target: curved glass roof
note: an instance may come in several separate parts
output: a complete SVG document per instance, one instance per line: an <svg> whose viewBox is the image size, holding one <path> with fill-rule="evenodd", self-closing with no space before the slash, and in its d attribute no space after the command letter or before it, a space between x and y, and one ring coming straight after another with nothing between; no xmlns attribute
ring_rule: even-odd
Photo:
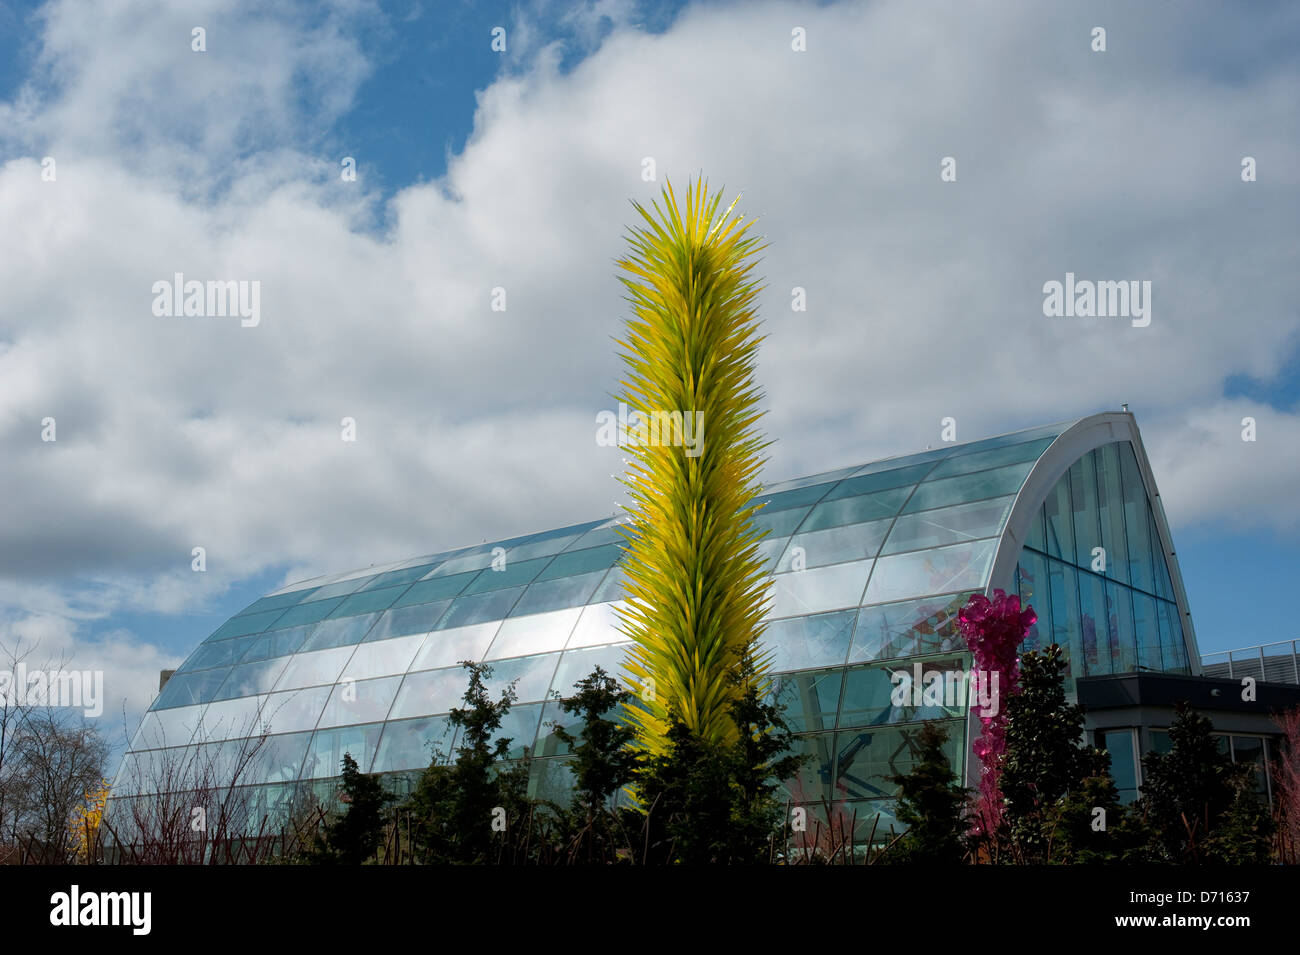
<svg viewBox="0 0 1300 955"><path fill-rule="evenodd" d="M450 753L447 713L461 702L467 679L459 660L492 662L491 693L516 679L517 701L500 733L513 739L512 757L533 758L533 784L538 795L563 789L563 750L547 721L565 718L553 701L598 666L619 671L628 643L617 629L615 605L623 593L617 520L607 519L293 584L254 602L210 635L177 670L148 711L117 776L114 798L156 791L177 756L201 754L211 766L247 765L242 777L271 808L295 782L335 778L344 752L351 752L363 771L397 774L427 767L433 746ZM888 662L923 657L926 666L961 666L964 650L955 629L955 613L970 593L987 589L996 548L1022 484L1045 451L1071 422L935 449L793 480L765 488L757 521L768 533L761 549L774 583L764 642L772 652L774 683L803 748L815 757L788 787L794 799L877 801L893 793L887 779L911 744L907 723L942 717L964 726L965 708L892 706ZM963 730L951 734L954 766L963 765Z"/></svg>

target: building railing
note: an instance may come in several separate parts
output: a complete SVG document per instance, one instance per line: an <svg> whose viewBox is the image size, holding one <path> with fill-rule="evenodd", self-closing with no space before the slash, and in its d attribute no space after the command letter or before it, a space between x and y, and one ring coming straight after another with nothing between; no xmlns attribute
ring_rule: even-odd
<svg viewBox="0 0 1300 955"><path fill-rule="evenodd" d="M1204 676L1235 679L1249 676L1261 682L1300 684L1300 640L1291 640L1234 650L1203 654L1201 659Z"/></svg>

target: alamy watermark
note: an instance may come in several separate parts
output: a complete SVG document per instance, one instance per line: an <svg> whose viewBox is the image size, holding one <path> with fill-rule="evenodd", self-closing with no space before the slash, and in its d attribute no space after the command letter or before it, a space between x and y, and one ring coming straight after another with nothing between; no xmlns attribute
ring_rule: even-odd
<svg viewBox="0 0 1300 955"><path fill-rule="evenodd" d="M596 443L603 447L670 446L685 448L686 457L697 457L701 454L704 435L704 415L703 411L655 410L645 413L630 409L620 401L618 413L604 409L596 415Z"/></svg>
<svg viewBox="0 0 1300 955"><path fill-rule="evenodd" d="M0 670L0 706L8 707L39 706L62 707L81 707L86 717L99 717L103 711L103 672L99 670L28 670L21 660L12 671Z"/></svg>
<svg viewBox="0 0 1300 955"><path fill-rule="evenodd" d="M921 661L913 662L911 670L899 669L892 672L890 678L894 685L891 694L891 704L896 707L942 706L953 708L969 704L978 706L982 717L995 717L1000 710L999 695L999 673L995 671L952 669L932 669L924 672Z"/></svg>
<svg viewBox="0 0 1300 955"><path fill-rule="evenodd" d="M1147 327L1151 321L1151 280L1096 281L1084 280L1076 281L1074 272L1067 272L1064 284L1054 280L1046 282L1042 289L1044 295L1043 312L1046 317L1131 317L1133 327Z"/></svg>
<svg viewBox="0 0 1300 955"><path fill-rule="evenodd" d="M205 283L197 280L185 280L183 273L175 273L172 280L160 280L153 283L152 290L155 297L152 304L153 315L160 317L240 317L242 327L256 327L260 322L260 280L210 280Z"/></svg>

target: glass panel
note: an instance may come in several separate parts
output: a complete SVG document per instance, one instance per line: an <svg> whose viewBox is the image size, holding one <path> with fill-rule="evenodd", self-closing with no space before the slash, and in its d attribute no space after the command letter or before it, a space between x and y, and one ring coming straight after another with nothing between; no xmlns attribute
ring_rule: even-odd
<svg viewBox="0 0 1300 955"><path fill-rule="evenodd" d="M1105 580L1089 573L1079 572L1080 604L1082 616L1081 627L1082 645L1087 675L1107 674L1111 672L1110 665L1110 623L1104 590Z"/></svg>
<svg viewBox="0 0 1300 955"><path fill-rule="evenodd" d="M359 647L345 668L342 678L358 680L388 675L405 673L425 640L425 634L415 634L409 636L365 644Z"/></svg>
<svg viewBox="0 0 1300 955"><path fill-rule="evenodd" d="M866 593L865 603L883 602L914 596L963 590L982 589L986 582L997 540L990 539L879 558Z"/></svg>
<svg viewBox="0 0 1300 955"><path fill-rule="evenodd" d="M538 732L543 705L542 703L512 706L505 716L499 729L493 736L493 746L497 740L506 739L510 740L510 745L505 755L505 759L516 759L531 755Z"/></svg>
<svg viewBox="0 0 1300 955"><path fill-rule="evenodd" d="M622 547L618 544L608 544L604 546L567 552L556 557L536 578L538 582L579 575L598 570L606 570L614 565L622 555Z"/></svg>
<svg viewBox="0 0 1300 955"><path fill-rule="evenodd" d="M161 787L159 781L162 775L155 771L155 764L161 757L162 753L144 752L146 753L128 752L124 757L112 786L112 792L119 797L134 796L141 793L152 793ZM120 833L124 827L119 821L114 828ZM114 818L114 814L109 813L110 820Z"/></svg>
<svg viewBox="0 0 1300 955"><path fill-rule="evenodd" d="M484 659L491 660L563 649L582 611L581 606L569 609L525 616L512 616L502 624Z"/></svg>
<svg viewBox="0 0 1300 955"><path fill-rule="evenodd" d="M849 663L901 658L965 647L957 626L957 615L968 597L964 593L924 599L865 607L860 612L849 659Z"/></svg>
<svg viewBox="0 0 1300 955"><path fill-rule="evenodd" d="M1047 553L1051 556L1070 562L1074 560L1074 542L1072 508L1072 495L1068 471L1057 482L1047 496L1044 507L1047 542Z"/></svg>
<svg viewBox="0 0 1300 955"><path fill-rule="evenodd" d="M751 518L751 524L757 530L766 530L769 537L789 537L811 511L811 507L805 507L771 512L761 511Z"/></svg>
<svg viewBox="0 0 1300 955"><path fill-rule="evenodd" d="M969 541L994 536L1000 533L1015 497L1009 497L908 514L899 517L881 554L889 554Z"/></svg>
<svg viewBox="0 0 1300 955"><path fill-rule="evenodd" d="M625 519L621 518L616 521L593 528L575 542L573 550L590 548L612 543L621 543L624 539L619 529L627 527Z"/></svg>
<svg viewBox="0 0 1300 955"><path fill-rule="evenodd" d="M479 661L491 642L500 624L499 620L467 627L433 631L411 665L411 670L423 670L458 665L461 660Z"/></svg>
<svg viewBox="0 0 1300 955"><path fill-rule="evenodd" d="M518 703L545 700L561 653L551 653L499 661L492 664L492 675L483 682L492 698L497 698L511 681L517 680L516 689Z"/></svg>
<svg viewBox="0 0 1300 955"><path fill-rule="evenodd" d="M272 643L268 651L268 656L283 656L297 652L310 634L315 625L305 625L297 627L273 631L267 635Z"/></svg>
<svg viewBox="0 0 1300 955"><path fill-rule="evenodd" d="M363 638L379 618L380 614L376 612L359 616L332 618L324 621L315 628L302 648L303 652L315 651L356 644Z"/></svg>
<svg viewBox="0 0 1300 955"><path fill-rule="evenodd" d="M1032 627L1022 647L1026 649L1042 649L1050 643L1051 619L1049 576L1046 558L1036 552L1026 549L1021 552L1019 567L1019 591L1022 607L1034 610L1039 619Z"/></svg>
<svg viewBox="0 0 1300 955"><path fill-rule="evenodd" d="M448 712L463 705L463 697L469 685L469 671L462 667L456 666L437 670L408 673L396 696L389 719L397 719Z"/></svg>
<svg viewBox="0 0 1300 955"><path fill-rule="evenodd" d="M401 676L390 676L377 679L358 681L343 680L335 686L320 718L319 728L380 721L386 718L402 678Z"/></svg>
<svg viewBox="0 0 1300 955"><path fill-rule="evenodd" d="M357 614L366 614L387 609L408 589L408 585L402 584L398 586L366 591L346 598L333 613L333 617L345 617Z"/></svg>
<svg viewBox="0 0 1300 955"><path fill-rule="evenodd" d="M462 592L464 596L487 593L494 591L503 591L531 582L550 561L550 557L518 562L507 562L485 570Z"/></svg>
<svg viewBox="0 0 1300 955"><path fill-rule="evenodd" d="M1166 672L1188 672L1188 664L1186 648L1183 638L1179 614L1175 605L1167 601L1157 600L1157 616L1159 621L1161 645L1162 669Z"/></svg>
<svg viewBox="0 0 1300 955"><path fill-rule="evenodd" d="M804 732L834 729L840 696L843 672L840 668L792 674L781 674L774 676L772 684L772 696L777 703L785 707L784 718L792 732Z"/></svg>
<svg viewBox="0 0 1300 955"><path fill-rule="evenodd" d="M1156 596L1176 602L1167 563L1167 558L1163 548L1155 522L1154 516L1151 516L1148 525L1148 532L1152 542L1154 567L1156 578Z"/></svg>
<svg viewBox="0 0 1300 955"><path fill-rule="evenodd" d="M552 686L557 693L567 697L575 692L575 684L589 676L598 665L611 677L622 680L625 676L622 665L628 650L632 645L629 641L617 644L566 651L562 657L556 672Z"/></svg>
<svg viewBox="0 0 1300 955"><path fill-rule="evenodd" d="M853 497L845 497L826 501L815 507L799 530L806 532L894 517L907 498L912 488L906 487Z"/></svg>
<svg viewBox="0 0 1300 955"><path fill-rule="evenodd" d="M543 613L566 608L581 608L587 602L606 575L607 571L602 570L591 573L534 583L528 586L518 603L512 610L512 616Z"/></svg>
<svg viewBox="0 0 1300 955"><path fill-rule="evenodd" d="M307 593L304 599L304 603L308 601L318 601L329 598L340 598L354 593L374 580L374 575L365 575L345 579L319 587L313 592Z"/></svg>
<svg viewBox="0 0 1300 955"><path fill-rule="evenodd" d="M626 575L623 566L620 564L611 569L588 601L591 604L622 600L625 596Z"/></svg>
<svg viewBox="0 0 1300 955"><path fill-rule="evenodd" d="M181 669L188 672L218 666L229 666L238 659L233 652L238 646L241 656L247 645L243 642L245 638L230 640L225 640L213 643L205 643L199 646L196 650L184 663Z"/></svg>
<svg viewBox="0 0 1300 955"><path fill-rule="evenodd" d="M317 622L325 618L344 600L341 596L329 599L309 602L292 608L285 612L276 622L278 628L284 628Z"/></svg>
<svg viewBox="0 0 1300 955"><path fill-rule="evenodd" d="M484 544L476 547L465 549L452 555L430 572L426 579L430 580L445 577L463 575L477 576L478 572L490 566L493 559L492 548L496 545Z"/></svg>
<svg viewBox="0 0 1300 955"><path fill-rule="evenodd" d="M902 467L876 471L845 480L827 496L826 501L840 498L862 495L893 488L904 488L899 505L905 500L913 485L925 478L935 465L931 461Z"/></svg>
<svg viewBox="0 0 1300 955"><path fill-rule="evenodd" d="M545 537L537 535L521 543L509 547L508 560L513 561L521 561L539 557L555 555L563 551L577 539L579 535L567 533Z"/></svg>
<svg viewBox="0 0 1300 955"><path fill-rule="evenodd" d="M150 711L145 714L135 738L131 744L131 750L137 750L180 746L189 742L193 735L204 710L203 706L193 706Z"/></svg>
<svg viewBox="0 0 1300 955"><path fill-rule="evenodd" d="M831 488L827 485L816 485L808 487L758 496L749 503L755 506L762 506L762 511L773 512L785 509L811 505L821 499Z"/></svg>
<svg viewBox="0 0 1300 955"><path fill-rule="evenodd" d="M289 657L283 657L275 659L240 665L233 668L228 678L213 698L215 700L223 700L266 693L272 690Z"/></svg>
<svg viewBox="0 0 1300 955"><path fill-rule="evenodd" d="M768 624L760 640L761 648L771 652L770 672L783 672L844 664L847 654L856 611L849 611L791 618Z"/></svg>
<svg viewBox="0 0 1300 955"><path fill-rule="evenodd" d="M758 543L756 553L764 576L771 576L776 570L779 561L789 542L789 538L768 538Z"/></svg>
<svg viewBox="0 0 1300 955"><path fill-rule="evenodd" d="M1064 649L1068 658L1068 673L1072 678L1087 675L1080 616L1078 590L1078 572L1073 567L1056 560L1049 560L1048 565L1051 590L1052 640Z"/></svg>
<svg viewBox="0 0 1300 955"><path fill-rule="evenodd" d="M265 783L290 782L298 778L304 756L312 736L310 732L268 736L254 756L244 777L250 782Z"/></svg>
<svg viewBox="0 0 1300 955"><path fill-rule="evenodd" d="M501 620L506 617L522 593L523 587L507 589L456 598L436 626L437 630L447 629L494 620Z"/></svg>
<svg viewBox="0 0 1300 955"><path fill-rule="evenodd" d="M276 609L271 611L246 615L232 618L210 636L208 640L213 641L262 632L268 628L283 615L285 611Z"/></svg>
<svg viewBox="0 0 1300 955"><path fill-rule="evenodd" d="M206 703L213 699L222 683L230 672L229 668L218 668L199 671L194 673L177 673L169 680L151 708L157 710Z"/></svg>
<svg viewBox="0 0 1300 955"><path fill-rule="evenodd" d="M928 480L920 484L904 508L904 512L908 513L1017 493L1034 462L1026 462L968 475L938 480Z"/></svg>
<svg viewBox="0 0 1300 955"><path fill-rule="evenodd" d="M199 738L205 740L219 740L262 735L265 731L262 711L268 697L261 695L214 701L205 708L198 730Z"/></svg>
<svg viewBox="0 0 1300 955"><path fill-rule="evenodd" d="M274 643L274 638L273 634L278 632L272 632L249 638L242 638L229 643L234 644L242 644L246 641L250 641L244 645L242 655L237 657L236 662L251 663L269 659L283 654L273 653Z"/></svg>
<svg viewBox="0 0 1300 955"><path fill-rule="evenodd" d="M1075 547L1073 563L1080 568L1090 568L1093 561L1093 549L1101 545L1095 474L1094 452L1089 452L1071 466L1069 473L1072 497L1071 504L1074 525Z"/></svg>
<svg viewBox="0 0 1300 955"><path fill-rule="evenodd" d="M906 662L895 665L850 668L846 674L843 703L840 710L839 727L911 722L958 717L964 714L967 695L965 669L957 659ZM916 683L916 666L920 667L920 684Z"/></svg>
<svg viewBox="0 0 1300 955"><path fill-rule="evenodd" d="M888 532L892 518L868 523L835 527L808 533L802 533L793 537L776 567L777 572L784 573L793 569L797 558L802 564L802 568L814 567L874 557Z"/></svg>
<svg viewBox="0 0 1300 955"><path fill-rule="evenodd" d="M837 793L849 798L892 796L897 793L897 784L890 781L890 777L907 773L912 769L919 751L920 725L891 728L874 728L868 731L857 730L837 734L836 747L839 753L836 787ZM964 727L960 721L944 723L949 735L949 760L956 764L957 747L964 738Z"/></svg>
<svg viewBox="0 0 1300 955"><path fill-rule="evenodd" d="M314 685L336 682L344 666L356 649L351 646L343 647L299 654L291 658L276 686L276 690L285 690Z"/></svg>
<svg viewBox="0 0 1300 955"><path fill-rule="evenodd" d="M420 579L432 570L435 565L431 563L422 563L417 566L403 568L378 575L362 589L362 592L381 589L402 584L409 584Z"/></svg>
<svg viewBox="0 0 1300 955"><path fill-rule="evenodd" d="M331 685L273 693L269 696L262 710L269 729L277 733L287 733L302 730L310 730L316 727L323 708L333 689Z"/></svg>
<svg viewBox="0 0 1300 955"><path fill-rule="evenodd" d="M782 789L778 791L778 798L784 798L794 803L820 803L835 796L831 786L835 754L834 735L830 733L812 735L795 737L791 746L791 754L807 756L795 777L782 782Z"/></svg>
<svg viewBox="0 0 1300 955"><path fill-rule="evenodd" d="M867 560L778 575L773 578L771 609L768 616L775 618L857 606L861 601L862 590L870 573L872 561Z"/></svg>
<svg viewBox="0 0 1300 955"><path fill-rule="evenodd" d="M576 739L580 739L584 723L581 716L566 714L555 700L545 704L533 755L537 757L546 757L566 755L570 752L570 747L555 736L555 723L563 728Z"/></svg>
<svg viewBox="0 0 1300 955"><path fill-rule="evenodd" d="M775 493L815 485L821 485L832 484L856 473L862 468L859 464L847 467L799 478L774 483L765 487L765 493Z"/></svg>
<svg viewBox="0 0 1300 955"><path fill-rule="evenodd" d="M1025 546L1033 549L1042 553L1047 553L1048 549L1045 526L1045 508L1041 508L1034 514L1026 535Z"/></svg>
<svg viewBox="0 0 1300 955"><path fill-rule="evenodd" d="M1105 572L1107 576L1122 583L1129 584L1127 542L1124 524L1123 498L1120 483L1120 469L1117 445L1112 443L1095 450L1097 471L1099 520L1102 534L1102 545L1105 549L1106 563Z"/></svg>
<svg viewBox="0 0 1300 955"><path fill-rule="evenodd" d="M1137 780L1136 761L1132 730L1126 729L1105 731L1100 746L1109 753L1111 773L1122 803L1132 802L1137 796Z"/></svg>
<svg viewBox="0 0 1300 955"><path fill-rule="evenodd" d="M195 788L223 790L234 784L246 782L248 769L256 753L260 750L262 743L260 739L239 739L194 747L196 758L192 764L193 774L191 778Z"/></svg>
<svg viewBox="0 0 1300 955"><path fill-rule="evenodd" d="M589 604L583 611L567 644L569 648L584 647L623 641L626 637L618 629L621 625L621 619L617 616L616 608L628 606L624 601Z"/></svg>
<svg viewBox="0 0 1300 955"><path fill-rule="evenodd" d="M1156 614L1156 600L1147 595L1136 592L1133 596L1133 602L1139 667L1144 670L1157 671L1161 669L1159 626Z"/></svg>
<svg viewBox="0 0 1300 955"><path fill-rule="evenodd" d="M338 777L342 771L342 760L345 753L350 753L362 773L368 772L383 724L376 723L365 726L348 726L319 731L313 736L301 774L303 779Z"/></svg>
<svg viewBox="0 0 1300 955"><path fill-rule="evenodd" d="M450 756L452 751L453 728L446 716L435 716L387 723L384 728L372 771L377 773L426 768L434 761L436 748L445 756Z"/></svg>
<svg viewBox="0 0 1300 955"><path fill-rule="evenodd" d="M431 631L442 614L451 603L450 598L432 603L425 603L386 611L366 636L365 642L381 641L413 634L423 634Z"/></svg>
<svg viewBox="0 0 1300 955"><path fill-rule="evenodd" d="M1108 580L1107 585L1108 605L1111 619L1112 655L1112 673L1134 672L1137 668L1138 654L1133 618L1132 590Z"/></svg>
<svg viewBox="0 0 1300 955"><path fill-rule="evenodd" d="M311 594L319 588L312 587L274 596L266 596L259 599L240 612L240 616L277 609L281 610L304 601Z"/></svg>
<svg viewBox="0 0 1300 955"><path fill-rule="evenodd" d="M1013 444L987 450L953 456L938 464L931 475L935 479L970 473L1016 463L1036 461L1055 439L1050 437L1024 443Z"/></svg>
<svg viewBox="0 0 1300 955"><path fill-rule="evenodd" d="M446 577L432 577L414 584L393 604L397 608L437 601L456 596L477 574L473 572Z"/></svg>
<svg viewBox="0 0 1300 955"><path fill-rule="evenodd" d="M1127 442L1120 442L1119 447L1124 512L1127 537L1127 550L1129 561L1129 578L1133 586L1148 593L1154 593L1155 584L1149 530L1149 514L1145 488L1132 446Z"/></svg>

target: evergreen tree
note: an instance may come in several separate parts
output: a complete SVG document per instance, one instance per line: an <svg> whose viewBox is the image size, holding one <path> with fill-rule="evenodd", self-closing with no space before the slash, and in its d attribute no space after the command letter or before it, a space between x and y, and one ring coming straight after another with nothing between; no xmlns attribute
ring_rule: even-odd
<svg viewBox="0 0 1300 955"><path fill-rule="evenodd" d="M1121 862L1134 843L1131 825L1124 807L1120 802L1119 793L1109 772L1101 772L1087 777L1057 804L1049 839L1049 862L1067 864L1096 864Z"/></svg>
<svg viewBox="0 0 1300 955"><path fill-rule="evenodd" d="M1171 748L1166 754L1148 753L1145 759L1145 777L1140 808L1147 824L1146 858L1150 861L1183 864L1262 862L1267 856L1268 821L1251 784L1253 768L1234 766L1229 755L1219 749L1209 720L1182 701L1176 705L1176 718L1169 730Z"/></svg>
<svg viewBox="0 0 1300 955"><path fill-rule="evenodd" d="M1228 782L1233 794L1232 799L1206 843L1207 861L1214 864L1238 865L1249 864L1268 864L1271 856L1271 845L1274 827L1270 814L1255 790L1256 767L1248 763L1235 765Z"/></svg>
<svg viewBox="0 0 1300 955"><path fill-rule="evenodd" d="M909 828L890 851L887 861L905 863L959 864L966 853L962 838L964 807L969 793L959 782L944 751L949 734L941 724L931 721L924 724L919 734L919 751L917 760L909 773L891 776L890 781L900 786L896 817Z"/></svg>
<svg viewBox="0 0 1300 955"><path fill-rule="evenodd" d="M613 860L620 845L618 817L610 804L616 793L632 781L639 754L633 747L636 731L628 722L609 717L630 704L632 696L600 667L575 685L576 693L560 702L561 711L582 718L582 727L577 738L557 723L553 735L571 748L573 755L570 765L575 781L575 795L570 811L570 857L583 862L607 862Z"/></svg>
<svg viewBox="0 0 1300 955"><path fill-rule="evenodd" d="M1066 702L1063 679L1064 663L1059 645L1054 644L1042 651L1030 651L1021 657L1020 692L1003 701L1007 711L1006 741L1008 745L1000 784L1005 801L1005 815L1013 853L1022 863L1048 863L1052 841L1062 812L1061 800L1083 791L1086 779L1109 776L1106 754L1082 743L1084 718L1082 708Z"/></svg>
<svg viewBox="0 0 1300 955"><path fill-rule="evenodd" d="M773 842L784 821L785 804L777 795L781 782L794 777L807 757L791 753L793 736L784 718L784 708L764 694L767 684L757 676L757 666L752 651L745 653L733 678L739 689L731 708L731 714L739 730L738 742L731 750L731 762L733 804L727 855L732 862L755 864L770 861Z"/></svg>
<svg viewBox="0 0 1300 955"><path fill-rule="evenodd" d="M418 862L471 864L504 861L511 835L529 820L526 765L504 765L512 739L494 737L517 696L512 682L494 702L483 684L493 673L489 664L461 661L471 676L463 699L466 705L450 711L450 723L460 729L455 761L448 765L435 761L424 771L410 799L413 851Z"/></svg>
<svg viewBox="0 0 1300 955"><path fill-rule="evenodd" d="M385 791L378 777L362 773L350 753L345 753L342 762L342 801L346 807L343 812L325 824L322 831L317 833L312 846L305 855L304 861L314 864L360 865L373 856L379 845L385 825L385 806L394 798Z"/></svg>
<svg viewBox="0 0 1300 955"><path fill-rule="evenodd" d="M789 754L792 737L779 704L765 698L763 684L753 676L754 660L746 653L733 677L740 688L728 712L741 732L734 743L707 741L676 718L671 722L666 752L650 756L640 767L636 779L646 815L648 862L678 862L688 864L760 864L771 860L773 842L783 823L784 804L776 797L781 780L793 777L806 757Z"/></svg>

